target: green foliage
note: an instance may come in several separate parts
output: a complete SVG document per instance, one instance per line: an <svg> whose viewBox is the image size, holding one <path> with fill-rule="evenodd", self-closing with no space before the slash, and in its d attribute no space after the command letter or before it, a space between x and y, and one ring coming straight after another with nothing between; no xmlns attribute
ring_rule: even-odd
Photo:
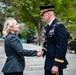
<svg viewBox="0 0 76 75"><path fill-rule="evenodd" d="M75 31L74 30L74 25L72 24L68 24L67 27L69 32Z"/></svg>
<svg viewBox="0 0 76 75"><path fill-rule="evenodd" d="M10 8L6 8L8 9L4 12L7 12L7 14L3 14L0 12L0 14L1 14L0 19L1 21L2 17L6 17L4 16L7 15L7 17L12 16L13 16L19 21L17 22L22 22L26 24L26 26L24 28L26 29L22 30L22 34L24 37L25 39L25 35L26 35L31 32L32 33L36 33L42 31L42 27L45 26L41 23L40 16L40 11L39 7L40 5L55 4L55 13L56 17L62 21L63 23L67 25L67 27L68 31L74 34L75 36L76 34L75 35L76 20L76 0L65 0L67 1L63 0L19 0L21 1L17 0L7 0L7 2L6 4L6 0L1 0L2 3L6 5L7 4L7 7L12 7ZM0 7L0 11L2 11L1 10L5 8L1 8ZM34 31L34 32L32 31L36 29L38 31ZM30 26L30 30L29 28ZM27 34L24 34L25 33Z"/></svg>
<svg viewBox="0 0 76 75"><path fill-rule="evenodd" d="M26 39L29 34L30 34L34 35L35 33L34 34L33 29L31 30L29 30L25 28L26 29L22 30L21 35L22 33L22 38Z"/></svg>
<svg viewBox="0 0 76 75"><path fill-rule="evenodd" d="M21 32L22 36L22 38L26 39L29 34L33 34L31 35L37 34L37 31L36 26L35 28L33 24L32 23L30 27L30 23L28 21L27 25L25 25Z"/></svg>
<svg viewBox="0 0 76 75"><path fill-rule="evenodd" d="M67 25L67 29L70 33L71 35L72 33L72 37L75 38L76 36L76 25L74 24L69 24Z"/></svg>

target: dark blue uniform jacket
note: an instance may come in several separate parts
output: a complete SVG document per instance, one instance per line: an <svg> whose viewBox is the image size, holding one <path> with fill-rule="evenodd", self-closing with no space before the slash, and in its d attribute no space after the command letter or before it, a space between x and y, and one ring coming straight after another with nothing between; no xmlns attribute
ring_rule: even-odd
<svg viewBox="0 0 76 75"><path fill-rule="evenodd" d="M55 19L49 27L49 25L44 29L46 30L45 37L45 41L43 45L43 49L42 49L44 52L44 57L46 55L45 65L45 69L47 70L51 70L52 66L54 66L54 65L59 67L63 69L64 67L65 69L68 63L65 56L66 56L67 48L68 39L67 36L67 32L65 26L60 22L56 19Z"/></svg>

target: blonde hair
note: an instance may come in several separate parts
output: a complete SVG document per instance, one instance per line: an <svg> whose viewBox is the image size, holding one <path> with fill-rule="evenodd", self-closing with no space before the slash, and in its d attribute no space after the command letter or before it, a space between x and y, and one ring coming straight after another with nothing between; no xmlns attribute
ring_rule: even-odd
<svg viewBox="0 0 76 75"><path fill-rule="evenodd" d="M13 18L9 18L5 21L3 29L3 38L5 38L10 32L11 34L11 29L14 24L14 21L17 21Z"/></svg>

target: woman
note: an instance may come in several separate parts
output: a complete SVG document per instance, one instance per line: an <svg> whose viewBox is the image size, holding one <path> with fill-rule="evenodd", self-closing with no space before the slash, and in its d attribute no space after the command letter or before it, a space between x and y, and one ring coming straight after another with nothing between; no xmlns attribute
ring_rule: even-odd
<svg viewBox="0 0 76 75"><path fill-rule="evenodd" d="M16 34L19 30L19 25L18 25L16 20L14 18L10 18L6 20L4 25L3 32L3 36L5 39L5 51L7 58L6 62L2 70L2 71L4 74L5 75L23 75L23 71L25 66L24 56L41 56L42 55L41 51L36 52L38 51L36 50L29 50L23 49L22 43L20 39L16 36Z"/></svg>

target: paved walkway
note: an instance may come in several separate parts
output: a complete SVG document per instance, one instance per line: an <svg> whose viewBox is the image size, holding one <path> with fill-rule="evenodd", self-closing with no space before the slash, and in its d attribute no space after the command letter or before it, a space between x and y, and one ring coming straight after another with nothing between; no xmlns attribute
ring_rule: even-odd
<svg viewBox="0 0 76 75"><path fill-rule="evenodd" d="M45 58L39 57L25 57L26 65L26 67L24 71L24 75L32 75L30 74L35 75L44 75L44 71L43 67L44 69L44 64ZM67 55L66 56L69 63L68 68L66 69L64 69L64 75L76 75L76 54L72 53L74 54L67 53ZM6 58L4 51L4 44L1 40L0 43L0 75L4 75L3 74L1 71L2 68L5 62ZM36 49L37 50L41 49L41 47L36 45L23 43L23 47L27 49L32 49L30 50Z"/></svg>

